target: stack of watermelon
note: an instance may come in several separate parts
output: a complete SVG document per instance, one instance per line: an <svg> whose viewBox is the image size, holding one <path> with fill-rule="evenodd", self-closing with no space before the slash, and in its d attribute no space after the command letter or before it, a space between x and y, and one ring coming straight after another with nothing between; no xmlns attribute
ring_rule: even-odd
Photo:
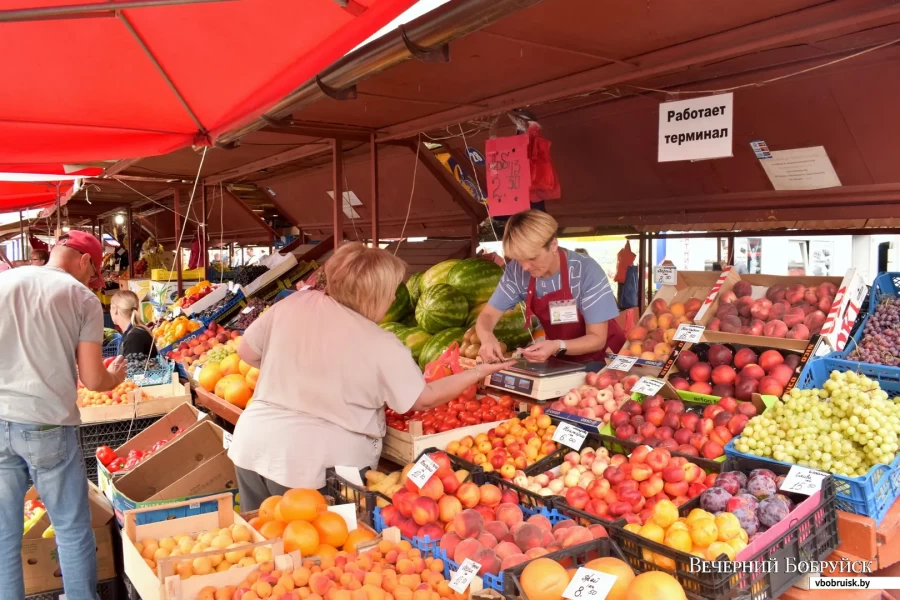
<svg viewBox="0 0 900 600"><path fill-rule="evenodd" d="M466 329L472 326L499 283L504 270L491 261L476 259L452 259L441 262L424 272L412 275L406 283L398 287L395 299L380 327L395 334L408 347L421 368L438 358L453 341L461 343ZM511 349L518 348L530 339L522 311L517 306L502 317L495 330L495 335Z"/></svg>

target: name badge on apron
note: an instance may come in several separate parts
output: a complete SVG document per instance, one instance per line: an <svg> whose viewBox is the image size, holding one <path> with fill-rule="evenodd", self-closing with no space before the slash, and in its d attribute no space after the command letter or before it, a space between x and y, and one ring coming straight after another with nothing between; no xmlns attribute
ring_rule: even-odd
<svg viewBox="0 0 900 600"><path fill-rule="evenodd" d="M578 314L576 302L573 298L569 300L550 302L550 308L551 324L555 325L569 323L578 323Z"/></svg>

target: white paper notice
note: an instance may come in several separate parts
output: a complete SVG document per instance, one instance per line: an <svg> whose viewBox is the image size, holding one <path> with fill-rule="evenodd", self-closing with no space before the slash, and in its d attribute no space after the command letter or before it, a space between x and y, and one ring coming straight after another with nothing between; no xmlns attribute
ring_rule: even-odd
<svg viewBox="0 0 900 600"><path fill-rule="evenodd" d="M633 387L631 391L645 395L655 395L664 385L664 380L648 377L641 377Z"/></svg>
<svg viewBox="0 0 900 600"><path fill-rule="evenodd" d="M482 566L468 558L466 558L456 573L452 578L449 587L458 593L462 594L469 586Z"/></svg>
<svg viewBox="0 0 900 600"><path fill-rule="evenodd" d="M658 266L654 266L654 283L664 285L677 285L677 268L673 266L656 265Z"/></svg>
<svg viewBox="0 0 900 600"><path fill-rule="evenodd" d="M776 151L771 152L771 158L760 161L775 190L811 190L838 187L842 185L823 145L814 147Z"/></svg>
<svg viewBox="0 0 900 600"><path fill-rule="evenodd" d="M580 567L579 566L572 580L564 591L561 597L571 600L604 600L607 596L617 581L617 577L607 574Z"/></svg>
<svg viewBox="0 0 900 600"><path fill-rule="evenodd" d="M614 370L628 372L634 365L638 359L637 357L616 355L615 357L608 366L609 369Z"/></svg>
<svg viewBox="0 0 900 600"><path fill-rule="evenodd" d="M658 162L707 159L732 156L733 128L733 93L702 97L679 101L661 103L659 109Z"/></svg>
<svg viewBox="0 0 900 600"><path fill-rule="evenodd" d="M407 478L411 480L421 489L429 479L438 470L439 465L435 462L426 454L420 458L412 469L407 473Z"/></svg>
<svg viewBox="0 0 900 600"><path fill-rule="evenodd" d="M823 481L828 475L828 473L803 467L797 465L793 465L781 486L779 490L807 495L811 495L820 490Z"/></svg>
<svg viewBox="0 0 900 600"><path fill-rule="evenodd" d="M352 504L345 504L330 506L326 507L328 511L338 514L342 517L347 524L348 528L348 531L354 531L357 527L356 505L351 503Z"/></svg>
<svg viewBox="0 0 900 600"><path fill-rule="evenodd" d="M337 465L335 468L335 472L338 476L355 485L362 486L363 484L360 474L359 469L354 467Z"/></svg>
<svg viewBox="0 0 900 600"><path fill-rule="evenodd" d="M586 431L574 425L564 422L560 422L556 429L552 438L556 442L562 444L579 452L587 435Z"/></svg>
<svg viewBox="0 0 900 600"><path fill-rule="evenodd" d="M679 325L673 338L676 341L695 343L699 342L705 330L705 327L701 325L683 324Z"/></svg>
<svg viewBox="0 0 900 600"><path fill-rule="evenodd" d="M225 449L229 449L232 443L233 437L234 436L230 433L226 432L223 435L223 448Z"/></svg>

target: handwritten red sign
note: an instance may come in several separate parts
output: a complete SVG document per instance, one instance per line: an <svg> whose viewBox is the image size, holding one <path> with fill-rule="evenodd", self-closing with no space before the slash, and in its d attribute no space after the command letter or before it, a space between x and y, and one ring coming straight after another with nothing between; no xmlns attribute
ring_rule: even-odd
<svg viewBox="0 0 900 600"><path fill-rule="evenodd" d="M531 209L530 198L531 175L528 157L528 135L517 135L508 137L489 139L486 143L486 153L488 188L488 208L491 216L507 216Z"/></svg>

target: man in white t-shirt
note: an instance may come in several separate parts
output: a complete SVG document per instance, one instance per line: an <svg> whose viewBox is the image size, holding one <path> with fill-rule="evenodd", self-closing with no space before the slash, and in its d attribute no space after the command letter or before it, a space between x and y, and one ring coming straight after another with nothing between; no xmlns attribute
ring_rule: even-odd
<svg viewBox="0 0 900 600"><path fill-rule="evenodd" d="M103 315L98 297L87 287L103 287L97 269L102 257L100 241L85 232L71 231L57 242L45 267L26 266L0 274L0 305L4 310L0 322L0 338L4 343L3 359L0 363L0 598L25 598L21 554L24 500L30 475L54 525L65 593L68 600L97 600L97 566L84 461L77 434L80 416L76 403L78 378L89 390L111 390L125 379L125 363L121 356L105 369L100 351L103 340Z"/></svg>

